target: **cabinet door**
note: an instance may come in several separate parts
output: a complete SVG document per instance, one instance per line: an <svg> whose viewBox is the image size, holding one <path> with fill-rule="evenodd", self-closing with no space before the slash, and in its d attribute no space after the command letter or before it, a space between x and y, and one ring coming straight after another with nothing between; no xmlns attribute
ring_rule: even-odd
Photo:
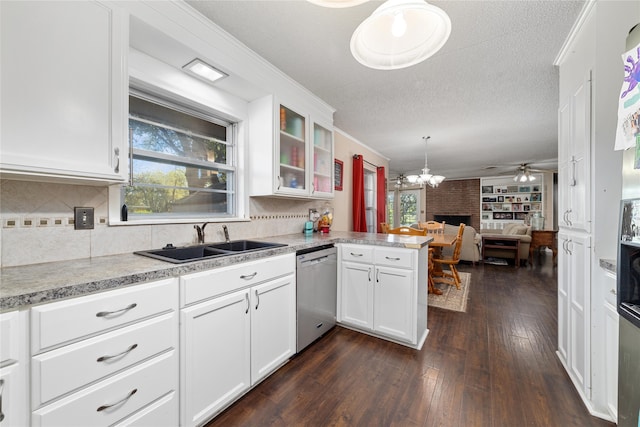
<svg viewBox="0 0 640 427"><path fill-rule="evenodd" d="M568 360L569 336L569 325L568 321L569 303L569 265L570 261L567 246L569 238L563 231L558 233L558 242L559 246L557 266L558 270L558 354L561 359L567 368Z"/></svg>
<svg viewBox="0 0 640 427"><path fill-rule="evenodd" d="M606 370L605 374L606 378L606 405L613 420L617 420L618 392L618 369L619 321L618 314L614 305L604 302L605 312L605 364Z"/></svg>
<svg viewBox="0 0 640 427"><path fill-rule="evenodd" d="M373 330L373 265L348 262L343 261L340 268L341 276L339 285L340 287L340 300L339 321L343 323L370 330Z"/></svg>
<svg viewBox="0 0 640 427"><path fill-rule="evenodd" d="M3 172L10 173L93 179L109 181L123 181L127 175L126 124L126 60L128 27L124 12L99 2L0 2L1 14L1 58L2 68L1 123L2 156L0 166Z"/></svg>
<svg viewBox="0 0 640 427"><path fill-rule="evenodd" d="M329 126L324 126L314 122L312 139L313 141L313 150L310 150L311 156L310 162L311 167L312 181L311 194L315 197L324 197L329 198L333 197L334 191L334 166L333 143L333 134Z"/></svg>
<svg viewBox="0 0 640 427"><path fill-rule="evenodd" d="M182 426L198 425L220 410L250 387L250 302L249 291L245 290L214 299L182 310L181 315L180 401Z"/></svg>
<svg viewBox="0 0 640 427"><path fill-rule="evenodd" d="M4 417L0 422L0 427L17 427L27 425L27 406L26 404L28 392L26 388L27 386L23 373L23 367L17 363L12 364L12 365L0 368L0 410Z"/></svg>
<svg viewBox="0 0 640 427"><path fill-rule="evenodd" d="M296 347L295 276L289 276L251 288L251 378L253 385L272 372L292 356L295 352Z"/></svg>
<svg viewBox="0 0 640 427"><path fill-rule="evenodd" d="M585 397L590 398L590 306L590 286L589 237L587 236L569 234L567 243L568 259L568 285L569 307L568 319L569 335L569 365L573 379L580 384Z"/></svg>
<svg viewBox="0 0 640 427"><path fill-rule="evenodd" d="M278 175L276 176L275 189L277 193L305 195L309 195L309 188L307 168L307 122L304 116L283 105L279 105L279 131L278 146L276 152L278 154L276 159Z"/></svg>
<svg viewBox="0 0 640 427"><path fill-rule="evenodd" d="M416 298L414 274L412 270L408 270L385 267L376 267L374 289L374 331L410 342L415 342L415 320Z"/></svg>

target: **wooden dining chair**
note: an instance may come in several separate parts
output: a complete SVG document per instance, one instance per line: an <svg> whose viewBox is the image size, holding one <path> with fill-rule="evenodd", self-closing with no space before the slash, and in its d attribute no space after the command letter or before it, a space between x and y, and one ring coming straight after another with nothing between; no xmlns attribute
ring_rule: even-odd
<svg viewBox="0 0 640 427"><path fill-rule="evenodd" d="M390 234L411 235L412 236L427 236L427 230L425 229L417 229L410 227L404 226L400 226L402 227L392 228L388 228L387 233Z"/></svg>
<svg viewBox="0 0 640 427"><path fill-rule="evenodd" d="M419 227L427 230L427 233L432 234L444 234L445 226L445 221L440 222L432 221L429 221L425 222L421 222L419 223Z"/></svg>
<svg viewBox="0 0 640 427"><path fill-rule="evenodd" d="M389 224L385 222L381 222L380 224L381 230L382 233L387 234L388 234Z"/></svg>
<svg viewBox="0 0 640 427"><path fill-rule="evenodd" d="M451 258L435 258L432 262L440 264L443 268L442 277L452 280L446 283L455 284L456 288L460 289L461 282L456 266L459 262L462 243L462 237L465 226L465 224L461 223L458 231L455 245L452 256ZM444 272L444 265L448 266L451 273Z"/></svg>

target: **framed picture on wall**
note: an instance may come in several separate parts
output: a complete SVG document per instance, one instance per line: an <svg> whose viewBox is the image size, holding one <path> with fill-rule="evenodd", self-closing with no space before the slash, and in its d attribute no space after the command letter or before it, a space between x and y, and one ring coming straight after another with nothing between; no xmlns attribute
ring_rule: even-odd
<svg viewBox="0 0 640 427"><path fill-rule="evenodd" d="M343 173L344 165L343 161L336 159L334 159L334 187L336 191L343 191Z"/></svg>

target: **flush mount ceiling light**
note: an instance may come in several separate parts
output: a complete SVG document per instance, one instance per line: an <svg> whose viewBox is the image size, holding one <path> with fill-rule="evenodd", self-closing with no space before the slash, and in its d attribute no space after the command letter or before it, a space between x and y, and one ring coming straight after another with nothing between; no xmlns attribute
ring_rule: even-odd
<svg viewBox="0 0 640 427"><path fill-rule="evenodd" d="M229 75L209 65L201 60L197 58L182 67L186 72L206 81L206 82L211 83L215 82Z"/></svg>
<svg viewBox="0 0 640 427"><path fill-rule="evenodd" d="M422 0L388 0L379 7L364 21L358 26L352 36L350 45L352 54L358 62L368 67L383 70L399 69L411 66L423 61L437 52L446 43L451 31L451 22L447 14L441 9Z"/></svg>
<svg viewBox="0 0 640 427"><path fill-rule="evenodd" d="M428 167L427 160L427 143L431 136L423 137L425 141L425 165L422 170L420 175L409 175L405 178L412 184L418 184L422 187L423 184L427 184L434 188L438 187L440 183L444 181L445 177L441 175L434 175L429 173L430 171Z"/></svg>
<svg viewBox="0 0 640 427"><path fill-rule="evenodd" d="M369 0L308 0L309 2L320 6L332 8L344 8L358 5L364 3Z"/></svg>

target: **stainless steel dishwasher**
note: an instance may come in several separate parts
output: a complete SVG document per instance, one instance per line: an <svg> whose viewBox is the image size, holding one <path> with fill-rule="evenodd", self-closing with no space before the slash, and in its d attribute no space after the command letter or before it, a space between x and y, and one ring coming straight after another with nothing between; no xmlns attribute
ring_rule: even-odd
<svg viewBox="0 0 640 427"><path fill-rule="evenodd" d="M332 244L298 251L297 256L297 352L301 351L336 325L337 273L337 250Z"/></svg>

